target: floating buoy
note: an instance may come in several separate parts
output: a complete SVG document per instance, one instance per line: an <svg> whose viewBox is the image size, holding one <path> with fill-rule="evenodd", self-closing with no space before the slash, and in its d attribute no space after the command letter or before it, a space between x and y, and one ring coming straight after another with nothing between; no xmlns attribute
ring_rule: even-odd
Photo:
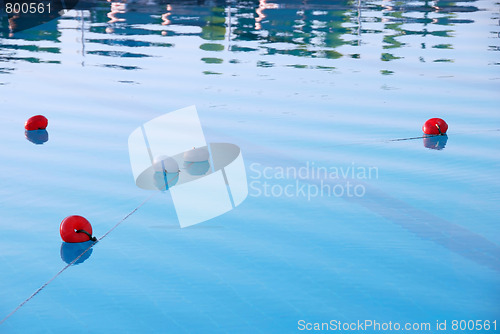
<svg viewBox="0 0 500 334"><path fill-rule="evenodd" d="M443 119L437 118L431 118L425 122L422 128L422 129L425 134L432 135L445 135L448 129L448 125Z"/></svg>
<svg viewBox="0 0 500 334"><path fill-rule="evenodd" d="M187 162L201 162L208 161L209 159L209 155L207 147L203 147L199 148L194 148L191 150L185 152L183 156L184 161Z"/></svg>
<svg viewBox="0 0 500 334"><path fill-rule="evenodd" d="M155 172L177 173L179 172L179 167L177 162L172 158L165 155L163 155L156 157L153 161L153 168Z"/></svg>
<svg viewBox="0 0 500 334"><path fill-rule="evenodd" d="M25 129L29 131L36 130L44 130L48 126L48 122L47 118L42 115L37 115L29 118L25 123Z"/></svg>
<svg viewBox="0 0 500 334"><path fill-rule="evenodd" d="M76 243L90 241L94 241L98 240L94 237L92 237L92 227L87 219L81 216L75 215L66 217L61 223L60 226L60 234L63 241L70 243Z"/></svg>

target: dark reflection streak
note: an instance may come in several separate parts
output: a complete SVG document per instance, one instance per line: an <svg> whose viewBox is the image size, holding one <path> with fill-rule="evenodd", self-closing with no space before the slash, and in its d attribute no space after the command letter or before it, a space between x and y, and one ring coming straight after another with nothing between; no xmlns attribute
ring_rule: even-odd
<svg viewBox="0 0 500 334"><path fill-rule="evenodd" d="M106 45L117 46L122 46L134 48L151 47L171 47L174 45L169 43L157 43L141 41L132 39L103 38L101 39L87 39L86 42Z"/></svg>
<svg viewBox="0 0 500 334"><path fill-rule="evenodd" d="M135 66L127 66L111 64L104 64L99 66L103 67L124 70L138 70L142 68Z"/></svg>
<svg viewBox="0 0 500 334"><path fill-rule="evenodd" d="M84 15L83 10L80 10L81 28L81 40L82 48L81 50L82 60L81 64L83 68L85 65L85 59L84 61L85 53L85 38L84 34L85 30L84 21Z"/></svg>
<svg viewBox="0 0 500 334"><path fill-rule="evenodd" d="M102 56L118 57L131 58L135 58L152 57L151 55L136 53L120 51L88 51L87 54L92 54Z"/></svg>
<svg viewBox="0 0 500 334"><path fill-rule="evenodd" d="M357 25L358 23L357 31L357 35L358 37L357 42L357 46L360 46L361 44L361 39L362 23L362 19L361 4L361 0L358 0L357 7Z"/></svg>

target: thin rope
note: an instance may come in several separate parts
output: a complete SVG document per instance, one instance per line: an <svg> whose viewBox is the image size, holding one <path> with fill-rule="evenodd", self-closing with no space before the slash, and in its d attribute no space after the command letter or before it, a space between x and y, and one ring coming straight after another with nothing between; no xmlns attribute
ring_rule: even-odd
<svg viewBox="0 0 500 334"><path fill-rule="evenodd" d="M118 227L119 225L133 214L148 201L157 193L154 193L146 199L109 230L102 236L93 243L78 256L47 281L31 295L21 303L10 313L4 318L0 322L0 326L9 318L14 314L23 306L32 299L67 269L75 263L96 244L103 239L112 231Z"/></svg>
<svg viewBox="0 0 500 334"><path fill-rule="evenodd" d="M385 141L386 142L400 141L413 140L417 139L428 138L433 137L440 136L442 135L424 135L426 136L413 137L405 138L393 139Z"/></svg>
<svg viewBox="0 0 500 334"><path fill-rule="evenodd" d="M426 135L416 137L400 138L385 140L380 141L382 142L390 142L399 141L412 140L425 138L436 137L445 136L449 135L446 133L442 133L440 127L436 125L440 134L433 135L429 135L425 134ZM500 129L487 129L489 130L484 130L472 132L462 132L452 133L452 135L457 135L474 133L478 133L491 132L500 131Z"/></svg>
<svg viewBox="0 0 500 334"><path fill-rule="evenodd" d="M426 138L437 137L444 136L442 137L449 135L446 133L442 133L440 128L436 123L437 128L440 133L435 135L426 135L415 137L403 138L391 139L382 141L385 142L390 142L399 141L412 140ZM488 129L490 130L485 130L473 132L462 132L454 133L451 135L457 135L474 133L478 133L491 132L500 131L500 129Z"/></svg>
<svg viewBox="0 0 500 334"><path fill-rule="evenodd" d="M433 135L424 135L416 137L399 138L391 139L374 139L362 141L345 143L333 145L328 145L318 146L315 148L322 149L326 149L338 147L375 144L396 142L401 141L407 141L419 139L443 136L448 136L448 133L441 134ZM456 132L449 134L452 136L458 135L479 133L496 132L500 131L500 129L487 129L487 130L464 132Z"/></svg>
<svg viewBox="0 0 500 334"><path fill-rule="evenodd" d="M156 194L156 192L151 195L128 214L120 221L116 224L102 236L99 238L98 238L97 242L98 242L105 238L108 234L119 226L119 225L133 214L148 201Z"/></svg>

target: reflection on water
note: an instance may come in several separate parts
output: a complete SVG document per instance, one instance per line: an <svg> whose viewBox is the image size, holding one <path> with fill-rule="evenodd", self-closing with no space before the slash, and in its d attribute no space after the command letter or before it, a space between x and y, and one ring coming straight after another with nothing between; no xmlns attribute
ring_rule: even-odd
<svg viewBox="0 0 500 334"><path fill-rule="evenodd" d="M150 57L149 48L158 47L175 47L175 36L200 36L199 49L206 51L206 56L199 58L202 62L212 65L225 62L219 53L225 50L231 53L254 53L261 58L270 55L290 55L298 57L337 59L343 57L362 58L368 54L360 47L377 37L380 53L378 58L382 61L395 61L405 58L398 50L410 46L414 49L434 49L433 58L420 57L421 62L454 62L448 51L454 48L454 32L457 26L475 22L467 14L481 10L475 6L476 1L417 1L413 2L377 1L270 1L265 0L243 1L176 1L167 3L152 0L131 2L119 1L80 1L75 10L42 26L19 32L12 33L5 13L2 14L1 29L4 38L0 41L0 72L12 72L12 67L1 64L19 60L31 62L59 62L59 58L52 55L61 53L61 32L65 29L81 29L82 54L116 58ZM112 64L118 69L137 70L141 67ZM273 67L274 62L260 60L256 66Z"/></svg>
<svg viewBox="0 0 500 334"><path fill-rule="evenodd" d="M70 243L62 242L60 252L61 259L68 264L70 264L74 261L73 265L76 265L82 263L87 260L91 256L93 249L89 248L93 243L93 241L86 241L88 242L74 243Z"/></svg>
<svg viewBox="0 0 500 334"><path fill-rule="evenodd" d="M431 149L440 150L444 149L446 145L448 140L448 136L446 135L437 135L439 136L434 136L424 137L423 140L424 147Z"/></svg>
<svg viewBox="0 0 500 334"><path fill-rule="evenodd" d="M26 130L25 133L26 139L35 144L40 145L48 141L49 137L47 130L43 129L39 130L32 130L30 131Z"/></svg>

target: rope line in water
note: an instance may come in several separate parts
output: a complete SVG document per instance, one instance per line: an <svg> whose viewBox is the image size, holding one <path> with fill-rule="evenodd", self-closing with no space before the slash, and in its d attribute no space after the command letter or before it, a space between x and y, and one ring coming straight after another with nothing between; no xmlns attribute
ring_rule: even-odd
<svg viewBox="0 0 500 334"><path fill-rule="evenodd" d="M441 135L437 134L439 135L428 135L416 137L403 138L393 139L385 141L386 142L402 141L411 140L426 138L435 137L443 136L445 135Z"/></svg>
<svg viewBox="0 0 500 334"><path fill-rule="evenodd" d="M120 221L116 224L102 236L101 237L97 239L97 242L101 241L103 239L111 232L119 226L119 225L133 214L148 201L156 194L156 192L151 195L128 214Z"/></svg>
<svg viewBox="0 0 500 334"><path fill-rule="evenodd" d="M399 138L391 139L376 139L356 142L342 143L343 144L331 145L317 146L317 148L324 149L326 148L341 147L353 145L363 145L383 143L388 143L402 141L406 141L419 139L435 137L444 136L448 136L448 132L442 135L439 134L435 135L424 135L416 137ZM479 133L496 132L500 131L500 129L487 129L487 130L463 132L457 132L450 134L453 136L457 135L470 134Z"/></svg>
<svg viewBox="0 0 500 334"><path fill-rule="evenodd" d="M432 135L426 135L415 137L401 138L385 140L381 141L383 142L388 142L399 141L410 140L426 138L433 137L446 136L449 134L447 133L441 133L441 129L438 127L440 134ZM491 129L487 130L483 130L475 132L461 132L453 133L452 135L468 134L473 133L478 133L491 132L500 131L500 129Z"/></svg>
<svg viewBox="0 0 500 334"><path fill-rule="evenodd" d="M402 138L386 140L382 142L389 142L400 141L411 140L427 138L445 136L449 135L446 133L442 133L440 127L436 125L440 134L432 135L426 135L415 137ZM491 129L489 130L483 130L479 133L487 132L491 132L500 131L500 129ZM467 133L475 133L473 132L459 132L457 133L453 133L453 135L458 135Z"/></svg>
<svg viewBox="0 0 500 334"><path fill-rule="evenodd" d="M46 287L66 270L75 263L96 244L103 239L112 231L118 227L119 225L133 214L148 201L157 193L154 193L145 200L129 213L102 236L98 239L92 240L96 238L90 239L95 242L93 243L72 261L64 267L57 273L51 278L47 281L31 295L27 298L21 303L10 313L4 318L0 322L0 326L9 318L14 314L23 306L32 299Z"/></svg>

